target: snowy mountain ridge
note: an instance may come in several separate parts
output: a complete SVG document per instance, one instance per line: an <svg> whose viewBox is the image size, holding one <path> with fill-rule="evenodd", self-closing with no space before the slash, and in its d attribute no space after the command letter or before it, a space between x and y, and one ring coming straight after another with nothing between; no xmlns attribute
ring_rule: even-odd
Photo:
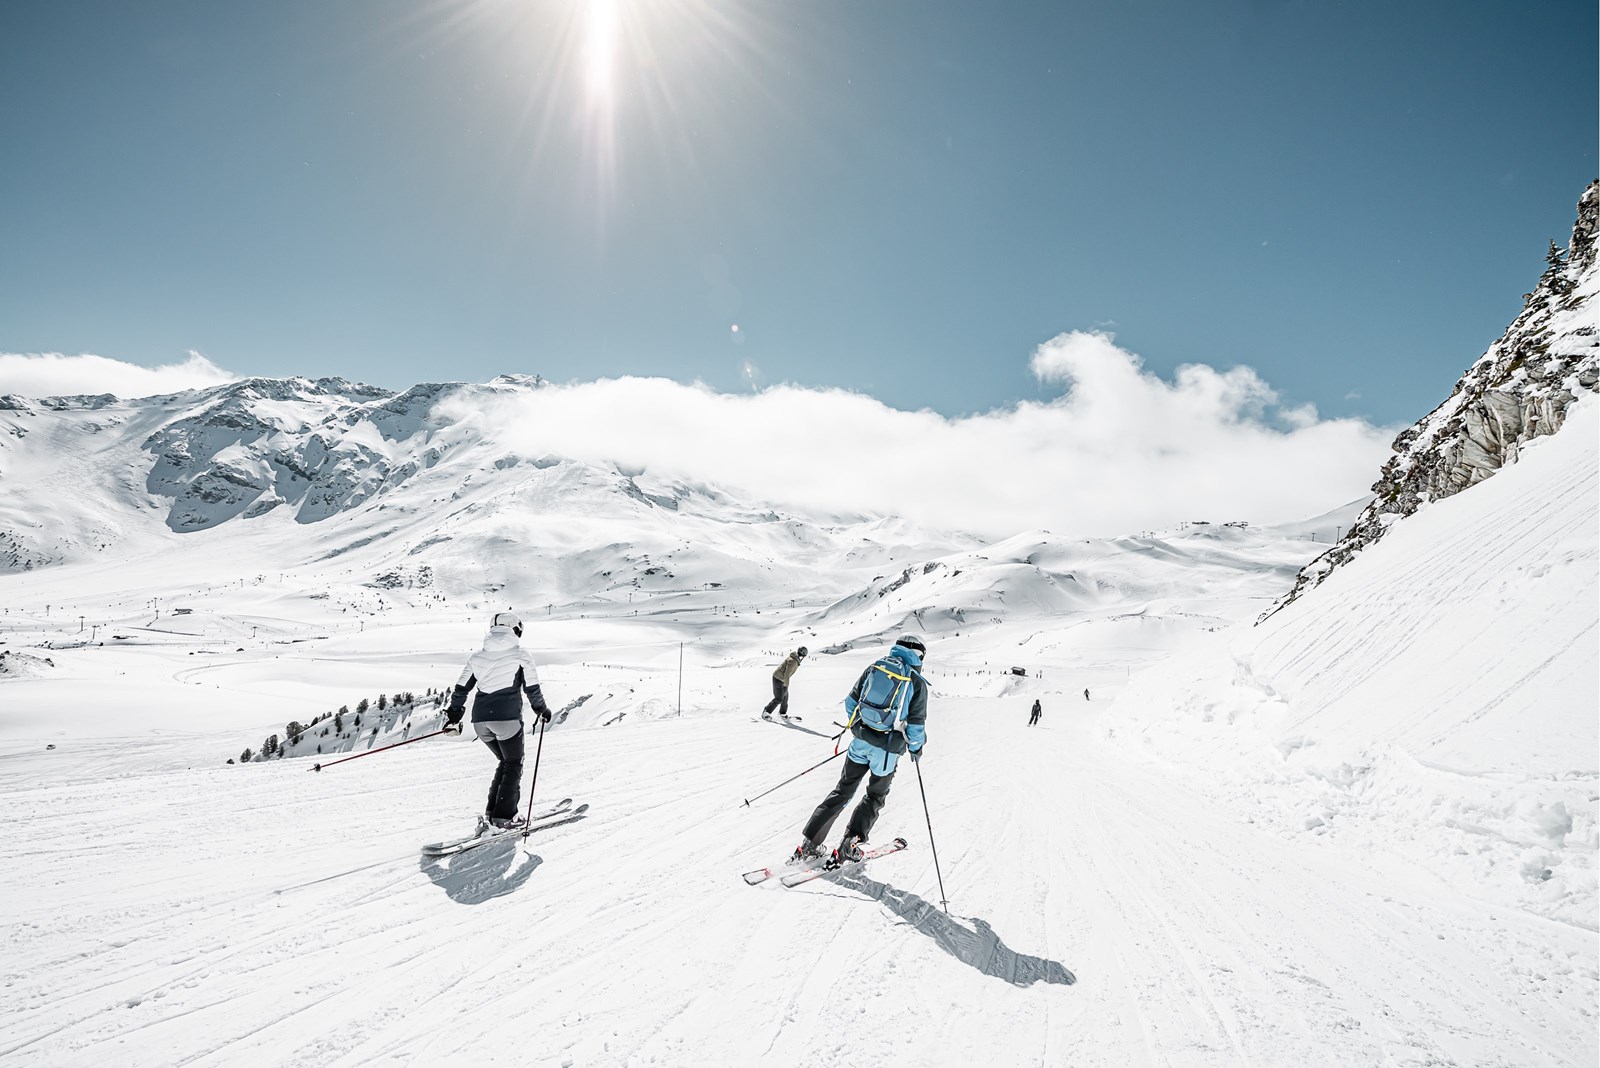
<svg viewBox="0 0 1600 1068"><path fill-rule="evenodd" d="M500 441L496 426L441 414L442 400L459 412L494 396L541 388L540 380L517 374L482 384L421 384L399 394L334 378L250 379L202 390L136 400L100 396L35 400L7 396L0 411L0 573L94 560L102 552L207 552L232 543L268 570L352 564L378 585L412 582L424 567L438 589L554 602L612 590L670 588L683 574L668 561L694 546L694 586L734 585L759 573L778 571L803 591L818 583L842 593L856 578L816 564L823 559L863 571L912 555L935 555L977 543L974 538L924 530L894 517L805 515L717 487L551 455L525 456Z"/></svg>
<svg viewBox="0 0 1600 1068"><path fill-rule="evenodd" d="M1600 229L1600 182L1591 182L1580 198L1569 244L1563 253L1552 241L1547 268L1532 291L1524 296L1524 309L1508 328L1463 375L1444 402L1396 438L1392 455L1373 487L1374 500L1336 546L1301 572L1292 590L1272 612L1298 599L1383 536L1393 525L1428 505L1481 483L1518 459L1527 443L1560 431L1568 409L1580 397L1600 391L1600 341L1592 299L1600 287L1595 241Z"/></svg>

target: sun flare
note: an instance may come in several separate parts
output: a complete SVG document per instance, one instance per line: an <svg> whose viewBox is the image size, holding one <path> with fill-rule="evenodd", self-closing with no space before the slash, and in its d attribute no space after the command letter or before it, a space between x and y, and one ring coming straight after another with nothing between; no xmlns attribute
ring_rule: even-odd
<svg viewBox="0 0 1600 1068"><path fill-rule="evenodd" d="M615 63L618 44L618 14L615 0L589 0L585 12L583 71L586 85L593 100L600 101L609 100L614 90Z"/></svg>

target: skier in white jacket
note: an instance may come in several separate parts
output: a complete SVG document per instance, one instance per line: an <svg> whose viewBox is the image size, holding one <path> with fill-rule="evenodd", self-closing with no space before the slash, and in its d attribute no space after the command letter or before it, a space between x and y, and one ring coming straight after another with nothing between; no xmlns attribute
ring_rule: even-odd
<svg viewBox="0 0 1600 1068"><path fill-rule="evenodd" d="M460 733L467 695L475 686L478 692L473 704L472 721L477 735L499 760L489 791L484 822L498 830L517 826L521 821L517 814L525 747L521 700L525 693L534 712L548 722L552 716L544 700L533 657L520 646L522 623L513 612L495 613L481 649L471 655L453 691L447 712L448 728Z"/></svg>

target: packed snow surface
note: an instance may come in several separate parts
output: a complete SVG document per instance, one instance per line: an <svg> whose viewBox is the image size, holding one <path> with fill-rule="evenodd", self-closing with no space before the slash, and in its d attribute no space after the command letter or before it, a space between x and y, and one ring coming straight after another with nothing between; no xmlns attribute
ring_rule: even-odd
<svg viewBox="0 0 1600 1068"><path fill-rule="evenodd" d="M991 545L868 518L780 516L707 487L656 487L584 465L510 466L521 495L506 501L489 476L468 480L449 524L428 508L443 484L414 475L377 506L298 524L283 507L177 534L135 484L122 506L100 493L70 507L71 544L27 541L34 566L0 577L0 931L0 1059L9 1065L486 1064L1592 1065L1596 1059L1594 575L1594 408L1487 483L1422 511L1300 603L1249 628L1329 538L1210 525L1094 542L1036 532ZM743 802L829 756L840 699L865 665L901 630L925 635L933 689L923 772L903 764L873 838L907 837L908 851L795 889L743 883L741 872L781 861L840 766L830 762L747 806ZM451 683L492 610L520 608L557 722L539 739L536 805L566 797L591 806L583 818L451 858L422 857L420 845L466 833L481 807L493 761L468 735L372 751L437 729L430 691ZM794 725L761 723L771 667L802 642L813 651L794 681ZM319 719L286 758L258 759L263 738L368 698L360 728ZM317 761L374 753L315 773Z"/></svg>
<svg viewBox="0 0 1600 1068"><path fill-rule="evenodd" d="M1314 599L1290 605L1257 628L1232 633L1143 676L1123 694L1104 727L1108 736L1158 756L1258 817L1375 850L1410 855L1450 881L1486 897L1589 930L1595 929L1600 686L1596 531L1600 523L1596 440L1600 435L1600 401L1590 398L1574 408L1564 432L1526 445L1523 459L1476 487L1425 507L1326 581Z"/></svg>

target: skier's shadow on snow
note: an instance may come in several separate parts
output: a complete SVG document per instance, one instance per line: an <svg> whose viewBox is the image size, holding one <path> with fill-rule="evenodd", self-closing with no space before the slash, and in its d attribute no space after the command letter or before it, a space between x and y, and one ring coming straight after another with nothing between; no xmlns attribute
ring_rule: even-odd
<svg viewBox="0 0 1600 1068"><path fill-rule="evenodd" d="M876 900L958 960L985 974L1024 987L1040 982L1070 986L1076 982L1076 976L1060 962L1019 953L1007 946L984 920L973 917L969 928L919 896L871 879L860 873L841 873L831 877L838 885L854 890Z"/></svg>
<svg viewBox="0 0 1600 1068"><path fill-rule="evenodd" d="M513 892L522 886L544 861L539 855L521 855L516 840L485 845L450 857L441 858L424 856L421 860L421 869L452 901L469 905L481 904Z"/></svg>
<svg viewBox="0 0 1600 1068"><path fill-rule="evenodd" d="M789 729L805 733L819 737L832 739L830 738L834 737L823 732L808 728L798 723L791 721L786 722L782 722L781 725Z"/></svg>

